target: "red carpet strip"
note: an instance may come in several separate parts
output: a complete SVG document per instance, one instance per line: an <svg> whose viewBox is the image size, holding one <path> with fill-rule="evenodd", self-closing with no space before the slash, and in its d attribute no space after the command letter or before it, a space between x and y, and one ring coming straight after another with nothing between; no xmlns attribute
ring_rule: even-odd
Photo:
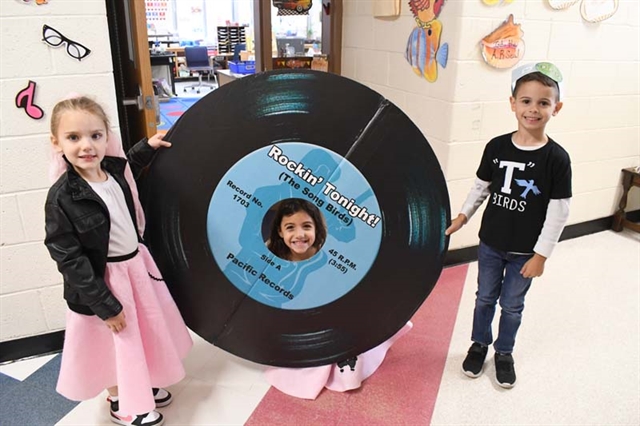
<svg viewBox="0 0 640 426"><path fill-rule="evenodd" d="M425 426L430 424L444 368L467 272L467 264L445 269L433 291L412 319L414 328L390 349L382 365L374 375L364 382L361 388L345 393L333 392L325 389L316 400L312 401L291 397L272 388L267 393L248 420L245 426L307 426L349 426L398 425Z"/></svg>

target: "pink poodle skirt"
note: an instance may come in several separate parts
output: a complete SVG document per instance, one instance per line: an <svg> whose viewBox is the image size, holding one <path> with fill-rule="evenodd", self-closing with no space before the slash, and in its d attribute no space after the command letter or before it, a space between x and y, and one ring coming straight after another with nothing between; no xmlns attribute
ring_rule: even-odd
<svg viewBox="0 0 640 426"><path fill-rule="evenodd" d="M112 292L123 306L126 322L125 330L114 334L99 317L83 315L67 310L66 331L57 391L70 400L80 401L94 398L107 388L118 385L120 408L124 413L139 414L148 412L156 408L151 387L165 387L179 382L185 375L182 363L192 345L192 340L181 316L164 282L151 279L149 275L162 277L146 247L141 244L137 256L125 261L107 264L105 280Z"/></svg>
<svg viewBox="0 0 640 426"><path fill-rule="evenodd" d="M371 376L381 365L390 347L400 338L410 331L413 325L410 321L393 336L383 343L347 362L308 368L281 368L271 367L265 371L265 377L268 383L282 392L295 397L306 399L315 399L325 387L334 391L343 392L359 388L364 380Z"/></svg>

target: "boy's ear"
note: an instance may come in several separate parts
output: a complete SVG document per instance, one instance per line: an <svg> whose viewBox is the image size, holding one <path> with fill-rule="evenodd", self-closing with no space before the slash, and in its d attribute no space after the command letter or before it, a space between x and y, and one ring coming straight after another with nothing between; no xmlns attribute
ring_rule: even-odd
<svg viewBox="0 0 640 426"><path fill-rule="evenodd" d="M552 114L553 116L557 115L560 110L562 109L563 105L563 103L561 102L557 102L554 110Z"/></svg>
<svg viewBox="0 0 640 426"><path fill-rule="evenodd" d="M514 113L515 111L515 98L512 96L510 96L509 100L510 102L511 109Z"/></svg>
<svg viewBox="0 0 640 426"><path fill-rule="evenodd" d="M57 139L54 135L50 135L51 144L56 152L62 152L62 149Z"/></svg>

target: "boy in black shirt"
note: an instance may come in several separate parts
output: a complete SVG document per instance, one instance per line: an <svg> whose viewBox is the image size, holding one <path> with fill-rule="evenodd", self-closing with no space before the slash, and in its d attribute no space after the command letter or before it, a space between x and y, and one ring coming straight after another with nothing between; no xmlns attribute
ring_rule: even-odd
<svg viewBox="0 0 640 426"><path fill-rule="evenodd" d="M571 167L569 155L562 147L546 135L545 128L548 121L562 109L562 74L553 64L544 62L521 66L512 72L512 94L510 102L518 123L518 131L494 138L486 145L475 182L459 214L444 233L450 235L460 229L489 195L490 198L481 223L478 256L478 288L475 305L471 346L463 363L463 372L470 377L478 377L482 372L489 345L493 343L497 382L501 387L510 388L515 385L516 377L512 354L524 307L524 300L533 278L542 275L545 262L558 241L569 214L569 204L571 196ZM498 338L494 342L491 326L498 300L501 308Z"/></svg>

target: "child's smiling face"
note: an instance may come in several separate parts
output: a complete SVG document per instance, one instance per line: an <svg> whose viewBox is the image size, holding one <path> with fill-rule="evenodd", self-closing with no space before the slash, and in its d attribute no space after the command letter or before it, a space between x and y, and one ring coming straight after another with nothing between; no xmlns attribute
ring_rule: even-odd
<svg viewBox="0 0 640 426"><path fill-rule="evenodd" d="M291 258L288 260L297 261L306 260L313 256L318 250L312 245L315 243L316 229L315 223L310 215L304 211L299 211L291 215L284 216L280 224L279 235L283 240L285 244L291 251Z"/></svg>
<svg viewBox="0 0 640 426"><path fill-rule="evenodd" d="M562 103L558 101L558 93L556 88L548 87L537 81L528 81L519 85L516 93L510 99L512 110L515 114L519 124L519 129L523 130L544 132L544 130L551 117L556 115L562 107Z"/></svg>
<svg viewBox="0 0 640 426"><path fill-rule="evenodd" d="M56 151L62 152L73 166L80 176L89 181L101 181L101 177L100 164L106 153L108 131L105 124L101 118L89 112L80 110L67 110L60 115L56 134L50 137Z"/></svg>

